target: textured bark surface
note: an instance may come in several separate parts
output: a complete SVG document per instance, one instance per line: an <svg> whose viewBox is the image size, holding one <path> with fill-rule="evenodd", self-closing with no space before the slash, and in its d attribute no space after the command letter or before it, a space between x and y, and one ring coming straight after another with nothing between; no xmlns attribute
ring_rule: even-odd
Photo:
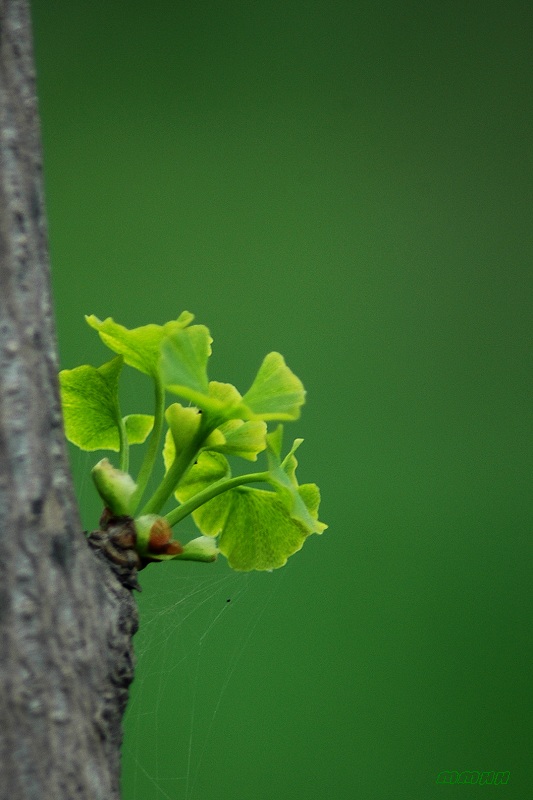
<svg viewBox="0 0 533 800"><path fill-rule="evenodd" d="M131 637L137 626L137 610L129 589L125 588L100 551L91 549L82 533L73 494L64 444L58 394L55 336L50 298L46 227L43 200L41 154L28 3L24 0L0 0L0 599L0 800L112 800L119 797L119 752L122 716L133 671Z"/></svg>

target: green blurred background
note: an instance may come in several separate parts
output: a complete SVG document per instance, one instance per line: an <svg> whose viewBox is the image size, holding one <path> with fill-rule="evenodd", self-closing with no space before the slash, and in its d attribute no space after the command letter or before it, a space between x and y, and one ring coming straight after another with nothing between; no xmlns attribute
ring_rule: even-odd
<svg viewBox="0 0 533 800"><path fill-rule="evenodd" d="M103 362L110 356L82 318L88 312L132 326L172 319L188 308L215 336L211 376L246 389L266 351L280 350L309 391L302 418L285 432L307 440L299 452L301 480L320 484L328 531L273 574L235 575L225 563L153 566L143 572L137 676L124 729L124 800L289 800L463 797L475 789L435 785L440 770L510 770L509 785L483 790L518 800L531 796L531 684L532 272L533 11L527 2L350 2L346 0L184 1L33 0L54 292L62 367ZM85 527L95 527L100 508L86 474L99 455L71 456ZM149 386L128 377L123 412L150 411Z"/></svg>

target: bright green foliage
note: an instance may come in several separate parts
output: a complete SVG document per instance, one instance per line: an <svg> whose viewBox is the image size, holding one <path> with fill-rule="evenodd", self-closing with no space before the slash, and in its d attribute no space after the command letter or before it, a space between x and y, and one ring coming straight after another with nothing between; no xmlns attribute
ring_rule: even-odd
<svg viewBox="0 0 533 800"><path fill-rule="evenodd" d="M282 459L282 425L267 433L267 422L298 419L306 395L303 386L278 352L268 353L248 391L242 396L233 385L209 380L207 370L212 340L208 329L202 325L191 325L193 315L185 311L177 319L162 326L149 325L129 330L109 318L102 321L91 315L85 318L117 356L97 369L87 365L59 373L67 438L83 450L106 449L120 451L120 470L104 458L92 471L99 492L111 514L134 516L137 533L137 548L144 561L187 560L212 561L220 551L237 570L271 570L285 564L288 557L301 548L308 535L321 532L327 527L318 521L319 491L315 484L297 485L295 452L303 440L297 439L287 455ZM118 381L124 362L153 378L155 390L155 415L138 414L122 418L118 398ZM155 463L165 421L167 427L163 449L165 475L153 495L141 506L142 496ZM261 471L232 477L228 456L253 461L266 449L267 467ZM202 535L182 546L170 537L170 529L191 514ZM145 457L136 482L128 473L128 445L144 442L151 432ZM165 409L165 390L181 397L189 406L175 401ZM161 518L162 508L172 495L180 504Z"/></svg>
<svg viewBox="0 0 533 800"><path fill-rule="evenodd" d="M321 533L327 526L317 521L319 497L318 489L313 483L298 487L294 472L296 459L292 456L281 465L273 456L273 468L262 475L263 481L272 484L278 491L273 492L241 485L220 494L197 508L193 513L194 521L203 534L209 536L219 536L219 549L228 559L230 566L237 570L271 569L285 565L288 557L301 548L309 533ZM184 503L216 483L230 477L230 467L226 458L219 453L203 452L176 491L176 497Z"/></svg>
<svg viewBox="0 0 533 800"><path fill-rule="evenodd" d="M118 380L125 359L119 356L97 368L87 365L70 370L63 370L60 374L60 381L65 430L68 439L82 449L89 451L104 449L119 451L121 427L124 423L129 444L141 443L145 441L153 426L153 415L138 414L121 418L118 401Z"/></svg>
<svg viewBox="0 0 533 800"><path fill-rule="evenodd" d="M235 419L231 419L219 426L208 438L205 444L205 448L211 451L218 452L241 457L251 461L256 461L258 454L265 449L267 427L265 421L246 421Z"/></svg>
<svg viewBox="0 0 533 800"><path fill-rule="evenodd" d="M305 391L301 381L289 370L281 354L273 352L266 356L251 387L243 398L243 402L254 417L266 420L296 420L300 414L300 408L305 399Z"/></svg>
<svg viewBox="0 0 533 800"><path fill-rule="evenodd" d="M196 325L183 330L177 331L169 336L162 344L162 366L164 382L167 387L177 394L194 401L197 395L201 397L208 392L207 362L211 352L211 339L208 329L204 326Z"/></svg>
<svg viewBox="0 0 533 800"><path fill-rule="evenodd" d="M171 336L162 344L162 374L165 385L168 390L192 402L219 422L223 420L238 418L249 420L294 420L299 417L301 405L305 402L305 391L301 382L291 371L280 354L273 352L266 356L248 392L242 398L233 385L214 382L208 384L206 368L211 339L207 330L202 326L195 326ZM188 332L195 334L191 338L191 342L187 343Z"/></svg>
<svg viewBox="0 0 533 800"><path fill-rule="evenodd" d="M103 342L114 352L123 355L125 363L153 377L158 377L161 344L166 337L186 327L195 318L188 312L183 312L177 320L169 322L162 326L151 324L130 330L114 322L112 318L101 321L94 315L86 316L86 322L98 332Z"/></svg>

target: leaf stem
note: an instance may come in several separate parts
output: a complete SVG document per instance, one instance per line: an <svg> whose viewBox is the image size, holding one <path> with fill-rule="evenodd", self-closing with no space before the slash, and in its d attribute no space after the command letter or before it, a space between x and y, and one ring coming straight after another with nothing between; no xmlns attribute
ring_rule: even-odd
<svg viewBox="0 0 533 800"><path fill-rule="evenodd" d="M266 471L258 473L252 473L231 478L223 478L215 482L205 489L197 494L181 505L164 516L171 527L175 525L185 517L202 505L220 494L238 486L254 482L268 482L270 474Z"/></svg>
<svg viewBox="0 0 533 800"><path fill-rule="evenodd" d="M154 424L146 452L139 473L137 480L137 488L133 500L133 506L136 510L144 493L156 459L162 430L165 406L165 390L159 377L154 377L155 391L155 402Z"/></svg>
<svg viewBox="0 0 533 800"><path fill-rule="evenodd" d="M120 415L119 428L120 459L120 470L127 473L129 470L129 444L124 420Z"/></svg>
<svg viewBox="0 0 533 800"><path fill-rule="evenodd" d="M158 488L142 509L141 514L158 513L167 500L175 489L179 482L197 458L198 453L204 442L211 432L211 428L207 429L207 427L202 424L197 433L189 443L180 453L176 455L175 459Z"/></svg>

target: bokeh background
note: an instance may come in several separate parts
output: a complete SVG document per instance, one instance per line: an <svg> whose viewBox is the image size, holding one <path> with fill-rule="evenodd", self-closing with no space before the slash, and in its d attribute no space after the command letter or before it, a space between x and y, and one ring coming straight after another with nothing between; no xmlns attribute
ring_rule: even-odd
<svg viewBox="0 0 533 800"><path fill-rule="evenodd" d="M301 435L300 477L321 485L327 533L311 539L282 571L245 576L232 573L225 563L153 566L143 572L137 676L125 726L123 791L125 800L294 800L462 797L472 789L435 785L440 770L509 770L511 780L497 792L516 800L531 796L531 768L532 296L532 8L522 0L447 3L335 0L185 0L119 1L33 0L54 294L62 367L104 362L109 356L82 315L111 316L128 326L167 321L188 308L215 336L210 376L246 389L266 351L279 350L308 388L302 420L286 428L287 439ZM94 528L100 509L86 473L101 454L72 454L84 525ZM150 411L150 391L141 378L125 379L123 412Z"/></svg>

